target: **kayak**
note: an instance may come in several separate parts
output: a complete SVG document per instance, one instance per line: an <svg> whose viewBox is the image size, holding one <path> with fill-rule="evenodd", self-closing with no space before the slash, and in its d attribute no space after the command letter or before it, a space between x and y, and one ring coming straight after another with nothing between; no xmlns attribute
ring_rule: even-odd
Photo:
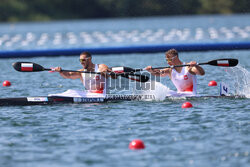
<svg viewBox="0 0 250 167"><path fill-rule="evenodd" d="M118 96L118 95L114 97L107 97L109 96L103 97L76 97L56 96L44 96L28 97L8 98L0 98L0 106L6 106L25 105L46 105L53 104L72 103L102 103L109 102L124 101L139 100L140 97L138 96L129 95L125 96Z"/></svg>
<svg viewBox="0 0 250 167"><path fill-rule="evenodd" d="M0 106L18 106L37 105L44 105L61 104L66 103L70 104L93 103L105 103L109 102L130 101L155 101L155 99L153 95L122 95L116 94L118 95L107 95L104 97L76 97L56 96L40 96L28 97L8 98L0 98ZM168 100L175 99L198 99L219 98L230 98L234 99L235 98L245 98L245 96L231 95L229 96L196 96L182 97L166 96L165 99L170 99Z"/></svg>

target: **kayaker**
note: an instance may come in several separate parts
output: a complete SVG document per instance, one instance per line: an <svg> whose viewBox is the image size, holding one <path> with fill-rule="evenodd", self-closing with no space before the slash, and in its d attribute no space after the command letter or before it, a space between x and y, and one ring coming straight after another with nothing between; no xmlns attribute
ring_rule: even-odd
<svg viewBox="0 0 250 167"><path fill-rule="evenodd" d="M106 93L107 79L109 76L106 72L110 71L109 70L107 65L103 64L94 64L92 61L92 55L88 52L82 52L80 55L80 56L79 60L83 68L78 70L79 71L97 72L101 72L101 74L86 73L74 72L70 72L60 71L63 69L60 67L56 67L54 70L60 73L60 74L63 78L70 79L80 79L84 86L86 91L90 93L99 93L104 94Z"/></svg>
<svg viewBox="0 0 250 167"><path fill-rule="evenodd" d="M162 70L156 69L152 69L152 66L147 66L146 69L148 71L153 75L163 77L167 76L170 78L174 85L177 89L177 94L197 95L197 82L196 75L205 75L205 72L203 68L198 65L195 61L192 61L188 63L191 66L181 67L177 67L161 69ZM166 60L169 65L172 66L180 65L185 64L179 58L178 51L174 49L171 49L166 52L165 53Z"/></svg>

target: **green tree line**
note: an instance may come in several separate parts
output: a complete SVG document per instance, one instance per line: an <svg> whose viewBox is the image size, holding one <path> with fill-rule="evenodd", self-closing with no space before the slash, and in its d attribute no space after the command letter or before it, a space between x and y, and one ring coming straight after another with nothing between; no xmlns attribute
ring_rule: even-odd
<svg viewBox="0 0 250 167"><path fill-rule="evenodd" d="M244 13L250 13L250 0L32 0L0 0L0 22L29 21L39 21L52 20L73 19L98 18L123 17L157 16L178 15L215 14L221 14Z"/></svg>

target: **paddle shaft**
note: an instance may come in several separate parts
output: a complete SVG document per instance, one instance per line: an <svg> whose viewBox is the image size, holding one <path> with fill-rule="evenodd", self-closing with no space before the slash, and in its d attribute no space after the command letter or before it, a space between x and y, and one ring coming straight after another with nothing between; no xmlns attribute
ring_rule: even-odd
<svg viewBox="0 0 250 167"><path fill-rule="evenodd" d="M63 69L60 71L58 72L73 72L86 73L99 74L101 74L101 72L97 72L87 71L83 71L69 70L63 70ZM44 68L44 71L54 71L56 70ZM110 74L109 72L108 74Z"/></svg>
<svg viewBox="0 0 250 167"><path fill-rule="evenodd" d="M181 65L169 66L165 67L161 67L151 68L154 69L161 69L168 68L181 67L190 66L190 64L183 64ZM210 65L207 63L198 63L195 65Z"/></svg>
<svg viewBox="0 0 250 167"><path fill-rule="evenodd" d="M11 65L15 68L14 69L20 72L33 72L50 71L56 71L53 69L45 68L42 66L38 64L30 62L16 62ZM107 72L108 75L112 75L119 76L132 80L134 80L138 82L147 82L149 79L149 77L145 75L130 73L132 74L126 73L125 73L118 71L113 71L111 72ZM73 72L82 73L99 74L104 74L104 72L100 72L84 71L66 70L61 70L61 72ZM130 71L134 69L127 67L126 67L121 67L127 71Z"/></svg>
<svg viewBox="0 0 250 167"><path fill-rule="evenodd" d="M238 64L238 60L237 59L233 59L229 58L230 59L218 59L207 62L202 63L198 63L195 65L207 65L218 66L229 67L233 67L237 65ZM168 66L164 67L160 67L152 68L153 70L155 69L159 69L172 68L179 67L190 66L190 64L181 64L183 65ZM134 72L143 71L147 69L144 68L142 69L134 69Z"/></svg>

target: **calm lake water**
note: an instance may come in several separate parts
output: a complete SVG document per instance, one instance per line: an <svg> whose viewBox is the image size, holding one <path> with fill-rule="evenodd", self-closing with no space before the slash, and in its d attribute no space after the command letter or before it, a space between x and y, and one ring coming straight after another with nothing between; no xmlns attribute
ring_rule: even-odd
<svg viewBox="0 0 250 167"><path fill-rule="evenodd" d="M42 106L16 106L0 107L0 166L10 167L63 166L92 166L96 167L107 166L134 166L138 167L153 166L202 166L206 167L217 166L249 167L250 163L250 104L249 98L237 99L212 98L202 99L188 100L193 104L193 108L183 110L181 106L185 99L177 99L147 102L143 101L96 104L69 104ZM211 26L210 21L216 27L239 27L244 28L250 25L248 15L240 16L217 16L156 18L134 19L88 20L88 26L79 21L73 21L45 23L23 23L16 26L17 33L7 27L10 25L0 24L1 29L11 36L16 33L26 34L28 31L40 34L44 31L51 33L62 30L74 32L75 25L81 25L85 30L94 31L106 31L110 29L115 32L122 29L129 31L135 28L143 32L147 28L160 28L168 26L170 28L199 27L206 28ZM61 78L57 73L40 72L34 73L19 73L12 68L11 63L18 61L29 61L38 63L47 68L57 66L74 70L81 68L77 56L62 57L48 57L4 59L0 59L0 83L7 79L13 83L11 87L0 87L1 97L40 96L45 96L51 93L59 93L71 89L83 89L79 80L69 80ZM198 77L198 92L202 95L218 95L219 87L207 87L209 81L226 82L230 87L232 94L240 94L250 97L249 77L250 64L249 66L250 50L244 51L181 52L180 57L185 63L194 60L198 62L206 62L214 59L225 58L236 58L240 61L236 68L225 68L209 66L203 66L207 75ZM134 68L142 68L148 65L156 66L166 66L163 52L154 54L104 55L93 57L93 63L104 63L110 66L126 66ZM130 141L138 138L144 141L147 149L134 151L128 148ZM221 37L215 40L221 41L240 40L247 40L239 36L231 39ZM162 78L161 82L174 91L172 83L166 78ZM215 42L213 38L203 37L204 41ZM165 92L161 91L154 91L155 95L160 95ZM55 45L46 45L45 48L53 48ZM187 41L191 42L194 40L191 36ZM76 28L75 33L81 32ZM8 46L2 45L3 50ZM239 18L246 20L241 22ZM40 25L41 29L35 29ZM66 45L62 43L59 47ZM12 44L13 49L17 48ZM31 49L31 46L24 46Z"/></svg>

